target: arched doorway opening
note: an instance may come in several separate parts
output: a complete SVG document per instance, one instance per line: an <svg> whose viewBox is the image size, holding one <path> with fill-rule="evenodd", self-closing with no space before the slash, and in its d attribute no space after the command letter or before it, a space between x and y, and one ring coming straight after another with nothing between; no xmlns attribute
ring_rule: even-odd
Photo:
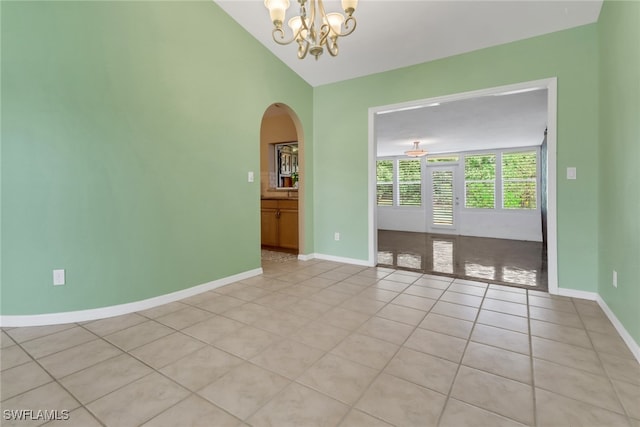
<svg viewBox="0 0 640 427"><path fill-rule="evenodd" d="M260 148L261 246L263 250L263 262L266 256L278 257L282 254L296 255L305 253L304 238L304 200L305 178L304 136L299 118L288 105L280 103L274 103L267 108L262 118L260 132Z"/></svg>

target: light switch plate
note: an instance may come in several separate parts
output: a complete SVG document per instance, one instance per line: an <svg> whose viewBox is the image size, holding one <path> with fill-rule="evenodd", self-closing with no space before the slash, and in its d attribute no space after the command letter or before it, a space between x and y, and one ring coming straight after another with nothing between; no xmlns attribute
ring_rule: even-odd
<svg viewBox="0 0 640 427"><path fill-rule="evenodd" d="M253 171L249 171L248 174L248 182L254 182L254 173Z"/></svg>
<svg viewBox="0 0 640 427"><path fill-rule="evenodd" d="M577 178L577 172L576 167L568 167L567 170L567 179L572 180L578 179Z"/></svg>
<svg viewBox="0 0 640 427"><path fill-rule="evenodd" d="M65 270L63 269L55 269L57 270L53 270L53 284L54 286L63 285L65 284Z"/></svg>

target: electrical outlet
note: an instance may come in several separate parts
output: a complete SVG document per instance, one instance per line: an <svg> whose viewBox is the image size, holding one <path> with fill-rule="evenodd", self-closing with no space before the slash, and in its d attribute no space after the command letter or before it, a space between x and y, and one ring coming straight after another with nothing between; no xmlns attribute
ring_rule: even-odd
<svg viewBox="0 0 640 427"><path fill-rule="evenodd" d="M334 239L335 241L339 241L340 239L340 234L339 232L335 232L334 235Z"/></svg>
<svg viewBox="0 0 640 427"><path fill-rule="evenodd" d="M54 286L63 285L65 284L65 270L63 269L55 269L57 270L53 270L53 284Z"/></svg>
<svg viewBox="0 0 640 427"><path fill-rule="evenodd" d="M613 287L617 288L618 286L618 278L617 271L615 270L613 270L613 274L612 283Z"/></svg>

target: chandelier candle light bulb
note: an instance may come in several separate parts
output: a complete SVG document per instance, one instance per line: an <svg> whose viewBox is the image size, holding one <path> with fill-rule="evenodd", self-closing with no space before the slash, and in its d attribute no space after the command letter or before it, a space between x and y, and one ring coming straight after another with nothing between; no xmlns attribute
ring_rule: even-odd
<svg viewBox="0 0 640 427"><path fill-rule="evenodd" d="M286 38L283 24L287 10L290 4L289 0L265 0L264 4L269 11L271 20L274 26L272 36L275 42L283 45L287 45L295 41L298 45L298 59L304 59L309 51L317 60L324 51L325 46L331 56L337 56L338 52L337 38L348 36L356 29L356 18L352 16L357 6L357 0L342 0L342 7L346 15L334 12L326 13L323 0L297 0L300 6L300 13L289 20L288 25L292 31L291 38Z"/></svg>

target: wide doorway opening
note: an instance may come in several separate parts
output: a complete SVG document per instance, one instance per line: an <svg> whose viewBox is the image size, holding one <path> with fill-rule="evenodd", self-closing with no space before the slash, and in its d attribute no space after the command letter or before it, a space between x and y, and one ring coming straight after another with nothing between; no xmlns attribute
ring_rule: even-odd
<svg viewBox="0 0 640 427"><path fill-rule="evenodd" d="M450 96L370 109L370 165L371 231L370 262L374 265L541 290L557 293L557 271L555 213L555 101L555 78Z"/></svg>

